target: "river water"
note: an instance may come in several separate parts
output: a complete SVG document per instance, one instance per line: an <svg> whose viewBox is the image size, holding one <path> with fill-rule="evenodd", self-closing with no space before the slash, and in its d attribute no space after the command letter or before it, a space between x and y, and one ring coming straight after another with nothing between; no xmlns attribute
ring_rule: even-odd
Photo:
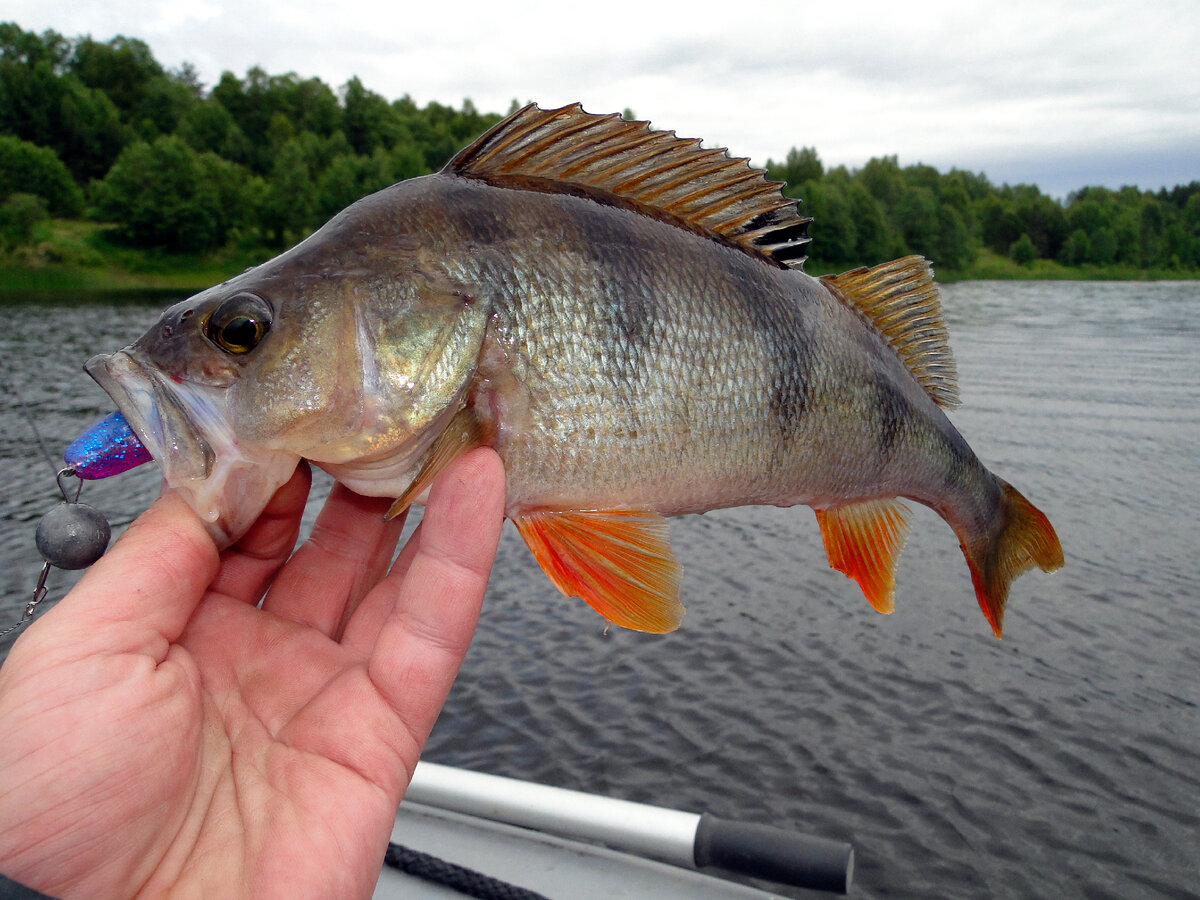
<svg viewBox="0 0 1200 900"><path fill-rule="evenodd" d="M967 570L950 530L921 508L898 568L895 615L874 614L853 583L827 568L814 516L805 509L744 508L673 520L674 545L685 567L683 629L662 638L603 628L594 612L555 593L509 525L506 529L479 631L426 755L433 760L656 804L775 824L856 844L856 897L1195 897L1200 878L1200 631L1195 503L1200 489L1200 283L975 283L943 288L964 405L951 416L983 460L1046 511L1063 541L1067 566L1054 576L1032 573L1014 583L1003 641L995 641L976 606ZM0 378L16 383L54 453L112 407L79 368L88 355L122 346L146 327L162 304L105 300L81 304L11 303L0 307ZM15 620L41 566L32 541L36 521L56 500L53 480L9 389L0 395L0 622ZM152 466L87 486L84 499L105 510L118 530L151 501L159 483ZM50 597L60 597L73 578L54 572Z"/></svg>

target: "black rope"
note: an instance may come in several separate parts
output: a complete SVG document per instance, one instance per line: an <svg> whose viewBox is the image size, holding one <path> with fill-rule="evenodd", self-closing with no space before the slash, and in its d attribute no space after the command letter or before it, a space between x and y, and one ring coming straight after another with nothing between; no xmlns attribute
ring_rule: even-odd
<svg viewBox="0 0 1200 900"><path fill-rule="evenodd" d="M550 900L543 895L456 864L450 863L428 854L391 842L385 855L385 864L407 874L452 888L467 896L483 900Z"/></svg>

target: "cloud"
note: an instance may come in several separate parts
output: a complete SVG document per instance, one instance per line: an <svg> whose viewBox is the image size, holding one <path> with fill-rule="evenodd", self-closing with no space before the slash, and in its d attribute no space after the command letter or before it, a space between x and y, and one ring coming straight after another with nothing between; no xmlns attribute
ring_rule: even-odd
<svg viewBox="0 0 1200 900"><path fill-rule="evenodd" d="M452 8L415 7L376 0L344 0L336 6L308 0L161 2L156 0L10 0L8 16L26 28L53 27L69 36L88 31L101 40L118 33L144 38L168 67L191 61L211 86L225 69L240 75L257 63L273 74L293 71L338 87L354 75L384 96L457 104L468 96L483 110L504 111L513 99L556 105L579 100L592 112L632 109L659 125L763 162L796 146L815 146L827 164L860 166L873 156L896 153L903 163L922 161L945 168L1029 173L1029 181L1069 178L1069 171L1155 187L1163 171L1193 171L1169 164L1173 154L1190 165L1187 146L1200 146L1200 34L1190 0L943 2L921 0L868 7L857 3L739 1L719 14L705 14L692 3L609 0L599 7L513 1L503 4L462 0Z"/></svg>

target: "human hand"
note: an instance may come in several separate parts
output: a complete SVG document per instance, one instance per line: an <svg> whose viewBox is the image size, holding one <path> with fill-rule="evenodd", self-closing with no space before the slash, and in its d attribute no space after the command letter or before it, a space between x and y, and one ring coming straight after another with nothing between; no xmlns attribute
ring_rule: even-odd
<svg viewBox="0 0 1200 900"><path fill-rule="evenodd" d="M399 801L472 637L502 523L504 470L493 450L476 450L460 459L435 482L422 524L387 571L403 522L382 520L390 501L362 498L336 485L307 542L291 556L311 478L304 463L242 540L219 555L199 520L179 497L167 493L142 515L57 606L35 622L14 646L0 675L0 872L56 897L368 897L376 883Z"/></svg>

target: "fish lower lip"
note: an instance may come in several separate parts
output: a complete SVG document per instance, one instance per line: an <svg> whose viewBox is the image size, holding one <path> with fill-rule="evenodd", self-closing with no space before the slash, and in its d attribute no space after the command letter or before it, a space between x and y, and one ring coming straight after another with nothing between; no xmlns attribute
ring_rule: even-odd
<svg viewBox="0 0 1200 900"><path fill-rule="evenodd" d="M193 421L177 390L154 371L142 365L127 351L122 350L112 354L93 356L84 366L85 370L109 395L126 418L135 433L160 467L169 484L207 478L212 471L214 456L212 448Z"/></svg>

